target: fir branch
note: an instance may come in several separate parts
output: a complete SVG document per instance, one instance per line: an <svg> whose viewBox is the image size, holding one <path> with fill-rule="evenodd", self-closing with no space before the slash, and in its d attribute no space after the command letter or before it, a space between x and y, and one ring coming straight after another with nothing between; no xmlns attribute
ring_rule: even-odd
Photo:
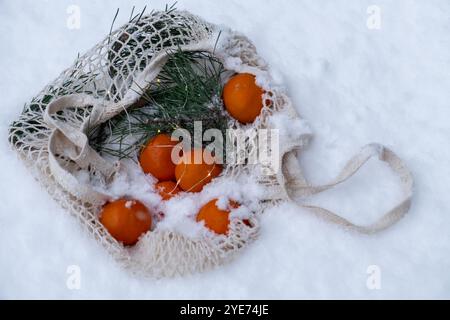
<svg viewBox="0 0 450 320"><path fill-rule="evenodd" d="M137 153L146 142L157 134L162 132L170 134L174 129L181 128L188 130L193 137L194 129L194 121L201 121L203 130L214 128L218 129L225 133L229 118L223 110L221 97L222 91L222 80L224 69L222 63L211 53L201 51L185 52L179 49L169 54L168 59L157 78L149 84L147 88L141 88L141 99L133 106L117 115L97 128L93 128L89 135L91 146L102 154L108 154L120 158L136 158Z"/></svg>

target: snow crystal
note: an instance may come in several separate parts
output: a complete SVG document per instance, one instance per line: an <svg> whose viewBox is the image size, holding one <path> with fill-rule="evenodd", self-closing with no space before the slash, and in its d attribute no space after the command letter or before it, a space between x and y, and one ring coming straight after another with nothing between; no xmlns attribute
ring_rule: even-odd
<svg viewBox="0 0 450 320"><path fill-rule="evenodd" d="M131 209L131 208L135 203L135 201L128 200L127 202L126 200L125 207L125 208L130 209Z"/></svg>

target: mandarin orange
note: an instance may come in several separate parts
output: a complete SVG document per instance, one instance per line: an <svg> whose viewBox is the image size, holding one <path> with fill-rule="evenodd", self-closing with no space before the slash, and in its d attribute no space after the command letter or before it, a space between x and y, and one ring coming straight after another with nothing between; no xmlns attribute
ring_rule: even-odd
<svg viewBox="0 0 450 320"><path fill-rule="evenodd" d="M169 200L170 199L180 192L182 192L181 191L180 187L179 189L176 183L172 181L162 181L164 182L160 182L155 185L155 188L160 196L165 200Z"/></svg>
<svg viewBox="0 0 450 320"><path fill-rule="evenodd" d="M147 208L140 202L135 200L120 199L115 201L107 203L103 208L100 214L100 221L112 236L117 240L125 245L134 245L142 234L150 230L152 222L151 214Z"/></svg>
<svg viewBox="0 0 450 320"><path fill-rule="evenodd" d="M153 137L142 151L139 158L140 164L144 172L152 175L159 180L166 181L175 179L175 165L172 160L172 151L174 146L179 143L176 141L172 141L170 136L166 134L158 134L157 136Z"/></svg>
<svg viewBox="0 0 450 320"><path fill-rule="evenodd" d="M184 153L175 169L175 176L179 187L185 191L194 192L200 192L206 184L219 175L222 170L222 165L215 163L214 157L207 151L204 149L196 148Z"/></svg>
<svg viewBox="0 0 450 320"><path fill-rule="evenodd" d="M227 234L229 226L229 211L219 209L216 204L218 199L213 199L203 206L198 213L196 218L197 222L204 221L205 226L209 229L213 231L218 234Z"/></svg>
<svg viewBox="0 0 450 320"><path fill-rule="evenodd" d="M265 91L256 84L254 75L246 73L242 73L234 76L225 84L223 91L223 99L225 107L232 117L243 123L252 123L259 115L263 106L262 96Z"/></svg>

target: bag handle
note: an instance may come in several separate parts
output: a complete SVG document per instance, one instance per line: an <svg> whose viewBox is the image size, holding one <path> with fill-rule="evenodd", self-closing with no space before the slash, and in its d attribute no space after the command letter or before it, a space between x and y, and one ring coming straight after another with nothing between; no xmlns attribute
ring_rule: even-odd
<svg viewBox="0 0 450 320"><path fill-rule="evenodd" d="M92 167L103 175L106 180L112 180L121 167L119 162L110 162L99 155L89 144L87 133L88 128L104 122L131 106L140 96L138 92L155 78L159 73L168 59L170 53L174 52L178 48L169 48L155 54L144 70L140 73L125 94L121 101L116 102L95 98L88 94L78 93L59 97L50 102L43 114L44 120L52 131L48 143L49 170L56 182L72 195L89 204L100 205L109 199L108 195L95 190L91 185L80 182L74 174L61 159L61 156L74 162L81 168L86 169ZM72 107L82 108L93 107L91 112L79 127L58 119L58 113ZM213 42L208 40L182 46L182 50L187 51L205 50L213 51Z"/></svg>
<svg viewBox="0 0 450 320"><path fill-rule="evenodd" d="M306 209L312 212L316 215L326 220L356 231L366 234L372 234L385 229L392 225L402 218L410 210L413 187L413 177L406 165L393 151L382 145L373 143L365 146L362 150L348 161L337 177L327 184L318 186L312 186L304 179L298 166L298 160L293 150L283 157L282 165L286 191L290 199L301 207ZM387 163L394 173L399 177L401 186L403 191L403 196L399 203L385 213L375 222L369 225L359 225L355 224L335 213L327 209L320 207L303 203L300 198L304 198L329 189L348 180L352 176L371 158L377 156L379 160Z"/></svg>

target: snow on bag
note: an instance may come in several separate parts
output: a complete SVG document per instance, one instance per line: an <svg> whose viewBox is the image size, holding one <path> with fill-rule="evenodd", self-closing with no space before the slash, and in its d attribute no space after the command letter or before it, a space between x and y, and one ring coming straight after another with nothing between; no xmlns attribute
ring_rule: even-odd
<svg viewBox="0 0 450 320"><path fill-rule="evenodd" d="M40 92L24 109L19 119L11 125L9 139L23 160L56 201L76 217L116 260L133 272L154 278L180 275L207 270L229 260L259 236L259 215L268 207L282 201L291 201L323 218L361 233L374 233L392 225L408 211L411 200L413 178L405 165L392 151L378 144L368 145L349 161L336 179L325 185L313 186L306 181L299 166L298 156L309 140L311 135L282 89L272 83L267 65L258 55L254 45L243 35L206 22L200 18L184 11L167 10L137 16L108 36L85 54L77 58L74 64ZM126 246L112 237L99 220L99 215L105 203L118 196L108 192L108 186L117 183L118 176L124 176L123 160L103 153L92 145L91 131L121 115L134 108L141 102L143 89L154 83L172 56L178 52L207 52L215 56L230 73L244 72L255 75L259 85L263 88L263 108L255 121L245 125L231 118L226 122L230 129L279 129L279 154L277 158L279 170L271 171L268 164L251 165L245 163L225 165L221 174L214 181L237 178L245 174L262 189L262 198L246 199L251 209L246 220L231 217L227 234L216 234L212 232L198 232L194 235L188 235L176 229L161 228L154 224L151 231L145 233L134 247ZM369 159L374 156L387 163L399 178L404 191L404 199L372 225L358 226L326 209L306 204L305 200L312 195L330 188L348 179ZM251 155L254 145L246 139L245 148ZM287 123L295 129L285 133Z"/></svg>

